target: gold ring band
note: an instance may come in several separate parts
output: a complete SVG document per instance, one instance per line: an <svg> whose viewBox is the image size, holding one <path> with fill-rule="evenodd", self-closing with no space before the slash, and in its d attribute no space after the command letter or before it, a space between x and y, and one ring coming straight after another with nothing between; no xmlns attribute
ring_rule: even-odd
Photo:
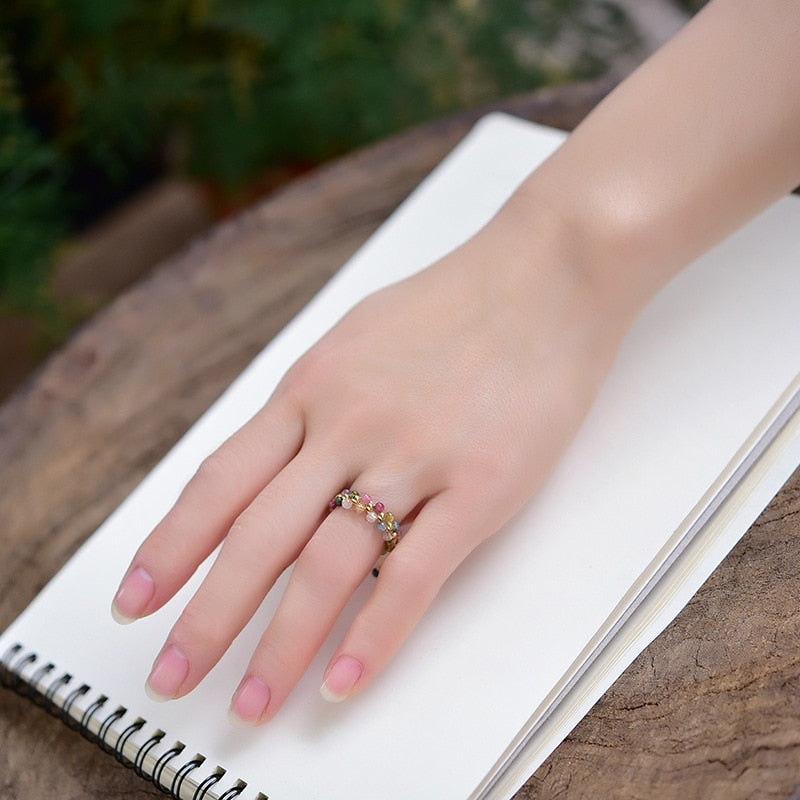
<svg viewBox="0 0 800 800"><path fill-rule="evenodd" d="M385 554L390 552L397 546L399 525L393 514L387 510L382 502L373 500L368 494L363 494L353 489L342 489L329 503L329 509L333 510L340 507L345 509L354 510L364 514L368 523L374 524L382 536L384 543Z"/></svg>

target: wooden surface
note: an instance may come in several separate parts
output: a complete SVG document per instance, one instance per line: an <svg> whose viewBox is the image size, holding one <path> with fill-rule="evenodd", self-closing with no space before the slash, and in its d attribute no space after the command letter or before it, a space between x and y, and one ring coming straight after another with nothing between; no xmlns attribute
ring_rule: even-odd
<svg viewBox="0 0 800 800"><path fill-rule="evenodd" d="M88 535L128 493L230 381L352 253L468 129L478 112L435 122L345 158L298 181L218 229L135 286L78 332L0 412L0 629L5 628ZM682 614L640 657L518 794L516 798L800 798L800 565L800 476L798 472ZM163 795L54 719L9 691L0 691L0 797L6 800L92 798L139 800ZM569 129L600 98L604 87L588 86L536 93L504 105L519 115Z"/></svg>

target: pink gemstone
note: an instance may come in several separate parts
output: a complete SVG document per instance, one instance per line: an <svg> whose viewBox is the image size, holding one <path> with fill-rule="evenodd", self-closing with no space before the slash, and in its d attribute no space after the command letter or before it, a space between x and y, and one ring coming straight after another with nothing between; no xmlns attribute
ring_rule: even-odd
<svg viewBox="0 0 800 800"><path fill-rule="evenodd" d="M369 523L373 523L377 521L377 514L373 511L368 511L366 515L366 519Z"/></svg>
<svg viewBox="0 0 800 800"><path fill-rule="evenodd" d="M391 542L394 537L394 533L388 530L383 533L383 539L387 542Z"/></svg>
<svg viewBox="0 0 800 800"><path fill-rule="evenodd" d="M374 504L374 509L378 514L382 513L385 509L385 505L381 502L378 502Z"/></svg>
<svg viewBox="0 0 800 800"><path fill-rule="evenodd" d="M366 494L362 494L364 495L361 495L361 503L366 506L370 504L371 500L371 499L370 495Z"/></svg>
<svg viewBox="0 0 800 800"><path fill-rule="evenodd" d="M346 509L350 509L352 507L353 503L349 496L344 496L342 502L342 507Z"/></svg>
<svg viewBox="0 0 800 800"><path fill-rule="evenodd" d="M331 500L330 499L328 506L330 510L334 510L336 507L336 503L335 498Z"/></svg>

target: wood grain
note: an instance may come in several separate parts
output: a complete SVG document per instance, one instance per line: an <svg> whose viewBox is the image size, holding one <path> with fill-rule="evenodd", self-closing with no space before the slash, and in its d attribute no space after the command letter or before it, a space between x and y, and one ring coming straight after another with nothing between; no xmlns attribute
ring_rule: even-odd
<svg viewBox="0 0 800 800"><path fill-rule="evenodd" d="M8 625L63 563L245 366L361 244L468 129L485 108L428 124L346 157L298 180L218 228L129 290L80 330L0 411L0 629ZM800 519L800 475L796 475L676 622L641 656L527 784L516 798L799 797L800 634L797 530ZM0 691L0 798L148 799L163 795L57 721L9 691ZM590 84L534 93L497 105L534 121L572 128L609 88Z"/></svg>
<svg viewBox="0 0 800 800"><path fill-rule="evenodd" d="M800 542L800 473L799 469L690 603L658 639L646 649L519 793L516 799L612 797L627 800L654 798L726 800L750 798L800 799Z"/></svg>

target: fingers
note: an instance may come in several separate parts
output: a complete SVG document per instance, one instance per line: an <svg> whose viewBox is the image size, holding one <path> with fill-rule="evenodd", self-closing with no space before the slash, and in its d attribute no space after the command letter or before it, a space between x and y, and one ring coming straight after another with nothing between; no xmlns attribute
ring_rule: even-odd
<svg viewBox="0 0 800 800"><path fill-rule="evenodd" d="M230 711L241 720L253 725L267 721L276 713L329 634L345 604L374 563L383 546L383 540L367 529L365 519L338 511L328 517L299 558L278 611L266 631L233 698ZM411 632L450 573L472 547L473 535L457 528L452 498L442 495L424 505L407 536L384 562L373 595L354 623L325 674L322 691L327 700L339 701L365 687L384 667ZM397 514L405 516L413 509L400 507Z"/></svg>
<svg viewBox="0 0 800 800"><path fill-rule="evenodd" d="M486 528L487 521L474 516L465 521L461 510L469 507L458 500L454 491L436 496L423 507L413 525L396 549L384 560L375 589L367 603L355 619L325 671L321 690L324 697L333 702L341 701L366 688L385 667L401 647L431 604L446 580L471 550L493 530Z"/></svg>
<svg viewBox="0 0 800 800"><path fill-rule="evenodd" d="M175 505L138 551L114 601L117 615L130 619L154 612L175 593L220 544L218 558L169 635L148 679L150 689L160 697L179 697L194 688L250 618L283 569L297 559L287 589L232 701L234 713L247 722L262 722L274 714L307 667L355 589L369 571L384 542L362 517L341 508L326 516L328 499L354 479L356 488L375 492L400 519L410 523L408 534L386 560L367 603L355 619L324 676L324 695L339 700L368 686L408 636L454 568L477 543L494 531L532 490L573 427L574 410L559 414L562 399L576 394L572 372L562 367L573 355L573 345L562 345L564 323L574 327L575 302L560 312L565 287L560 277L542 294L524 303L509 329L503 324L504 292L487 292L483 272L484 254L481 248L466 253L477 268L464 270L459 257L359 303L286 374L280 391L252 421L204 463ZM521 320L536 319L533 353L518 344ZM437 341L437 357L430 357L430 342Z"/></svg>
<svg viewBox="0 0 800 800"><path fill-rule="evenodd" d="M278 610L270 623L232 700L231 711L241 720L251 724L266 721L280 708L290 691L307 669L351 595L369 572L382 550L382 540L364 529L365 521L353 518L326 521L304 550L297 562Z"/></svg>
<svg viewBox="0 0 800 800"><path fill-rule="evenodd" d="M157 699L168 699L181 696L192 690L216 663L252 616L282 571L296 559L312 533L320 524L325 506L321 499L332 495L341 478L301 454L282 470L239 516L229 530L214 564L175 624L155 662L147 682L148 691Z"/></svg>
<svg viewBox="0 0 800 800"><path fill-rule="evenodd" d="M278 609L259 643L245 675L233 697L231 711L239 720L254 724L266 721L278 710L291 690L306 670L353 593L368 574L384 549L384 539L375 519L367 519L364 511L342 507L330 513L299 556ZM386 502L386 512L390 509L401 519L412 510L409 506ZM384 497L401 496L402 491L395 491L373 496ZM377 485L362 480L353 485Z"/></svg>
<svg viewBox="0 0 800 800"><path fill-rule="evenodd" d="M116 609L133 617L154 611L182 585L202 561L222 542L216 561L168 635L147 680L147 690L156 700L180 697L192 690L217 662L244 627L285 568L295 562L286 591L230 704L233 716L251 725L267 721L278 711L323 644L353 593L369 572L386 545L374 519L344 508L328 513L328 500L350 482L354 460L342 458L334 436L326 449L304 441L299 418L268 411L253 420L206 461L184 491L175 506L140 548L115 600ZM377 493L402 522L410 523L409 533L385 561L371 597L356 618L325 673L321 692L328 700L339 701L367 687L400 648L456 566L494 527L475 512L475 493L442 490L440 470L431 467L405 470L405 476L385 484L366 474L354 483L359 487L379 487ZM264 440L274 442L268 453L253 447ZM398 474L384 463L380 475Z"/></svg>
<svg viewBox="0 0 800 800"><path fill-rule="evenodd" d="M118 622L126 623L154 612L172 597L223 539L237 518L272 479L298 453L303 437L302 419L289 404L273 401L206 459L184 489L176 503L139 548L115 596L111 610Z"/></svg>

